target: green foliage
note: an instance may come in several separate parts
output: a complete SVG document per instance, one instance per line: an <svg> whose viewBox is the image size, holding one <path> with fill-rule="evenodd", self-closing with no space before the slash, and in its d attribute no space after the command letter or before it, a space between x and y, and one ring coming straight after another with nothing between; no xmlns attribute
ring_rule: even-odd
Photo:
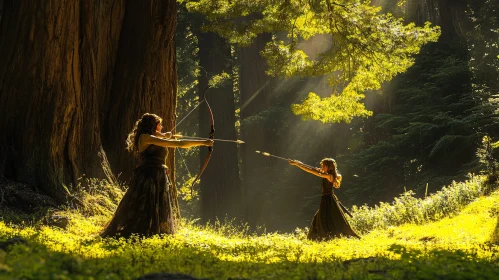
<svg viewBox="0 0 499 280"><path fill-rule="evenodd" d="M495 15L499 6L499 1L467 1L466 14L453 20L454 28L452 34L445 34L438 43L425 46L417 57L414 65L405 73L398 76L382 88L383 94L369 100L368 109L375 111L374 118L354 121L353 130L360 130L359 135L363 143L350 156L346 151L342 158L347 164L343 169L347 175L344 186L351 195L350 201L359 201L375 203L381 200L390 200L392 196L402 192L404 187L414 190L417 196L421 196L427 185L432 192L455 179L462 180L468 172L477 173L483 169L489 169L475 155L484 134L497 139L499 128L499 103L496 95L499 89L498 61L495 57L499 50L497 45L499 25ZM448 3L449 11L459 10L463 2ZM393 5L393 1L382 1ZM355 173L355 177L347 176Z"/></svg>
<svg viewBox="0 0 499 280"><path fill-rule="evenodd" d="M485 193L490 190L490 186L485 184L486 178L478 176L472 176L468 181L458 183L454 182L449 186L444 187L439 191L423 199L416 198L413 191L407 191L402 194L391 203L387 203L381 202L373 208L364 205L360 207L353 206L352 211L354 217L351 222L358 231L366 233L376 229L385 229L389 227L401 225L405 223L420 224L439 220L443 218L455 215L467 205L481 196Z"/></svg>
<svg viewBox="0 0 499 280"><path fill-rule="evenodd" d="M232 81L232 77L227 73L223 72L221 74L215 75L212 77L210 79L208 83L210 88L217 88L226 85Z"/></svg>
<svg viewBox="0 0 499 280"><path fill-rule="evenodd" d="M361 101L365 95L359 94L356 99L356 102L352 102L350 98L343 94L339 95L334 95L322 99L315 93L311 92L302 104L293 104L292 109L295 114L302 116L303 120L313 119L314 120L319 120L323 122L339 122L344 121L348 123L354 116L361 117L367 117L372 115L372 111L367 111ZM331 108L336 108L332 110Z"/></svg>
<svg viewBox="0 0 499 280"><path fill-rule="evenodd" d="M346 158L348 169L360 176L345 181L345 187L350 189L349 193L357 197L363 197L374 203L401 193L404 186L413 190L420 195L428 183L432 192L459 176L460 180L470 172L479 172L478 162L475 156L484 127L488 129L495 126L490 108L484 107L472 90L472 74L468 66L468 57L466 47L456 40L448 42L443 41L426 47L421 55L417 57L415 65L407 72L398 76L384 92L391 105L390 112L376 114L372 120L356 123L367 128L364 132L364 145L358 153ZM373 134L382 136L371 142L369 138ZM381 103L381 98L375 101Z"/></svg>
<svg viewBox="0 0 499 280"><path fill-rule="evenodd" d="M312 93L302 104L294 104L293 111L307 119L319 120L323 122L349 121L356 116L368 116L372 113L366 109L362 103L364 91L380 89L381 83L391 80L396 74L406 71L413 63L413 55L418 53L421 46L438 38L439 34L439 27L431 27L429 23L422 27L417 27L413 24L404 25L401 19L394 18L391 14L379 14L381 8L371 6L368 2L356 0L330 1L304 1L300 0L286 1L267 0L245 1L202 0L198 1L185 1L189 10L204 14L208 22L206 30L214 31L226 38L233 44L248 45L259 33L274 33L274 40L268 42L262 54L267 60L269 65L267 73L272 76L291 77L327 76L334 93L331 97L322 99ZM307 40L318 35L327 35L330 47L316 56L310 57L298 44L300 39ZM280 33L285 33L285 38L280 39Z"/></svg>

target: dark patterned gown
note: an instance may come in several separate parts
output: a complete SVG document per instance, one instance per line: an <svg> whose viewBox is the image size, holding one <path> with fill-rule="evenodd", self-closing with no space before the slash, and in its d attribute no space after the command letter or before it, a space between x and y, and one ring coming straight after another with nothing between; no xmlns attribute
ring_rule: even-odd
<svg viewBox="0 0 499 280"><path fill-rule="evenodd" d="M134 174L129 187L122 199L113 217L101 235L102 237L115 236L129 237L132 233L144 236L149 236L162 233L169 234L174 233L176 224L172 209L172 202L169 191L170 184L167 175L168 170L165 163L167 152L166 148L154 145L151 145L140 153L140 165L135 169Z"/></svg>
<svg viewBox="0 0 499 280"><path fill-rule="evenodd" d="M345 215L340 206L338 200L333 191L333 183L326 179L322 179L322 196L319 209L314 216L307 238L311 240L320 241L329 240L341 236L351 236L360 238L357 233L353 230L346 219Z"/></svg>

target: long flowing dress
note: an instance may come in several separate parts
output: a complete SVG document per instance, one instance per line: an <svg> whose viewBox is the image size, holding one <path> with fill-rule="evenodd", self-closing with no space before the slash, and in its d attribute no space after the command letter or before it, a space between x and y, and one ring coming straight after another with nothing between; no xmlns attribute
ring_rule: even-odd
<svg viewBox="0 0 499 280"><path fill-rule="evenodd" d="M333 183L326 179L322 179L322 196L319 209L314 216L307 238L311 240L320 241L329 240L341 236L351 236L360 238L357 233L353 230L346 219L345 214L340 207L339 202L333 191Z"/></svg>
<svg viewBox="0 0 499 280"><path fill-rule="evenodd" d="M101 235L102 237L115 236L128 237L133 234L145 236L149 236L162 233L169 234L173 234L176 226L169 189L170 185L167 174L168 170L165 164L167 153L167 148L151 145L139 154L139 166L135 169L134 174L128 189L120 202L116 211L113 217Z"/></svg>

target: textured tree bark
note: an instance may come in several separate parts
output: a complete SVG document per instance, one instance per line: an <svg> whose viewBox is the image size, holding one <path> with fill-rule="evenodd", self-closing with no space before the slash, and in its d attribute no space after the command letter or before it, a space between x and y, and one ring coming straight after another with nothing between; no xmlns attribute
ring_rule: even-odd
<svg viewBox="0 0 499 280"><path fill-rule="evenodd" d="M4 59L0 61L0 172L8 178L38 186L60 203L66 199L64 185L77 184L77 179L82 176L104 178L102 162L106 155L102 147L101 140L116 172L128 175L133 162L124 149L126 135L131 129L134 121L144 112L158 113L165 118L165 128L172 127L174 120L176 86L175 49L173 38L176 21L176 1L127 1L123 0L81 1L25 1L3 0L0 27L0 51ZM168 161L173 175L173 156Z"/></svg>
<svg viewBox="0 0 499 280"><path fill-rule="evenodd" d="M104 177L100 160L97 155L101 150L97 97L106 90L105 74L112 69L116 44L121 24L120 1L99 1L95 3L75 1L5 1L0 29L0 50L4 57L0 63L0 126L5 133L0 141L4 175L22 181L37 185L60 202L65 199L64 184L77 184L77 179L84 174L94 177ZM112 15L116 24L107 24L110 20ZM105 61L98 61L98 57L106 57ZM94 34L98 26L100 34Z"/></svg>
<svg viewBox="0 0 499 280"><path fill-rule="evenodd" d="M109 94L112 84L112 74L115 69L116 56L122 25L125 8L125 4L124 0L109 0L105 1L93 0L85 1L81 1L81 8L80 17L81 23L80 28L81 32L79 42L81 47L80 51L81 73L81 91L89 95L82 98L79 104L82 112L82 122L79 131L74 132L75 137L81 134L83 138L75 157L80 157L84 159L84 166L91 165L93 170L102 170L102 168L109 168L109 164L102 166L95 163L95 152L88 153L85 142L94 143L99 146L99 153L102 158L106 156L101 143L101 109ZM93 177L101 177L99 173L87 172L86 175ZM93 126L87 125L90 120ZM105 172L112 172L110 169Z"/></svg>
<svg viewBox="0 0 499 280"><path fill-rule="evenodd" d="M445 0L429 0L427 1L411 0L406 1L406 20L409 22L414 22L418 25L422 25L426 22L429 21L436 25L440 25L442 32L441 39L449 39L454 37L466 29L466 20L462 20L466 17L465 13L469 0L457 0L453 1Z"/></svg>
<svg viewBox="0 0 499 280"><path fill-rule="evenodd" d="M209 221L214 222L216 218L221 219L225 217L237 217L240 213L240 199L241 192L238 161L237 145L232 143L216 142L210 161L201 177L200 185L201 217L203 222ZM229 45L215 33L203 33L198 35L201 76L199 80L199 90L201 95L207 85L210 77L223 71L231 74L232 68L230 59L231 53ZM235 115L235 100L231 82L230 84L222 87L209 89L205 95L213 112L215 122L216 138L229 139L236 139L237 135L235 127L236 120ZM210 121L207 106L203 104L199 111L199 136L208 138L210 130ZM202 147L200 153L201 165L205 162L207 148Z"/></svg>
<svg viewBox="0 0 499 280"><path fill-rule="evenodd" d="M174 38L176 25L176 16L177 8L175 0L164 1L160 0L139 1L129 0L126 4L126 9L119 44L112 85L108 100L103 103L108 107L103 113L103 143L113 170L121 175L120 179L125 181L129 179L136 164L129 153L124 152L126 148L125 141L127 135L132 129L137 119L147 112L156 114L163 118L164 131L169 131L175 124L175 114L177 82L175 48ZM170 168L170 178L173 179L174 169L174 151L170 149L167 164ZM172 194L176 203L177 193L176 188L172 188Z"/></svg>
<svg viewBox="0 0 499 280"><path fill-rule="evenodd" d="M457 36L463 36L467 27L466 11L467 7L467 0L456 0L452 1L446 0L438 0L438 11L439 19L438 23L442 29L442 37L446 37L446 39L451 39Z"/></svg>
<svg viewBox="0 0 499 280"><path fill-rule="evenodd" d="M417 25L423 25L429 18L435 14L434 4L434 0L425 1L415 0L408 0L405 5L406 17L407 22L413 22ZM434 23L434 17L432 21Z"/></svg>

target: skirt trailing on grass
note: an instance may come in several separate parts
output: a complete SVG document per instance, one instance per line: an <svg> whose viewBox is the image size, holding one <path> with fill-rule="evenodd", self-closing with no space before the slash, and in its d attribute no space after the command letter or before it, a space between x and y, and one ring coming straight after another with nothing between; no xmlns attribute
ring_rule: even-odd
<svg viewBox="0 0 499 280"><path fill-rule="evenodd" d="M340 207L338 199L333 193L332 186L327 179L323 179L322 196L319 209L314 216L307 237L309 240L322 241L328 240L342 236L360 238L358 234L352 229L345 216L345 214Z"/></svg>
<svg viewBox="0 0 499 280"><path fill-rule="evenodd" d="M134 170L134 174L129 187L119 204L117 209L113 217L101 235L104 237L128 237L133 234L144 236L150 236L156 234L173 234L176 226L169 189L170 185L167 174L168 170L164 164L166 153L166 149L152 145L141 153L142 164Z"/></svg>

